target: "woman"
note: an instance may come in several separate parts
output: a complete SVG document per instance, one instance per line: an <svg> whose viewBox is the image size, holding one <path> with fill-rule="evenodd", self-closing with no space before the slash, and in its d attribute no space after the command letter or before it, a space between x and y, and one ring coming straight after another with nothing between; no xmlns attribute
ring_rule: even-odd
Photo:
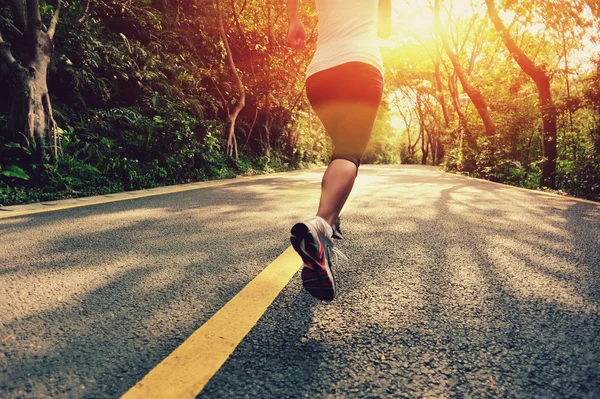
<svg viewBox="0 0 600 399"><path fill-rule="evenodd" d="M368 143L383 91L383 68L378 43L378 35L387 39L391 30L391 0L316 0L319 23L317 48L306 74L306 90L308 99L334 144L332 159L322 179L321 194L317 215L311 220L295 224L291 230L291 241L294 248L301 256L304 263L302 273L303 286L318 299L331 300L335 297L336 287L333 271L336 261L336 255L333 251L333 237L341 238L340 234L334 234L334 224L352 189L360 164L360 160ZM305 46L305 31L299 15L299 0L288 0L288 44L295 50L303 50Z"/></svg>

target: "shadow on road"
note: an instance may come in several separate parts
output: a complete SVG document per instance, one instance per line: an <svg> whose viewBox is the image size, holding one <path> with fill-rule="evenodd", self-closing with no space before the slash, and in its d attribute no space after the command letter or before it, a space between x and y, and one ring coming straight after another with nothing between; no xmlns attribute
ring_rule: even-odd
<svg viewBox="0 0 600 399"><path fill-rule="evenodd" d="M600 396L600 334L599 307L600 255L600 206L537 194L446 175L433 176L416 170L380 179L369 196L357 200L346 218L352 266L342 277L350 287L344 294L350 301L378 303L376 312L361 311L363 320L374 320L376 335L367 321L350 342L338 350L343 351L375 336L381 353L391 352L384 361L377 362L375 349L371 357L373 368L362 386L349 382L352 372L363 369L360 364L347 364L342 372L348 374L344 389L369 386L372 381L383 382L367 391L380 395L391 391L402 397L494 396L507 397L594 397ZM384 188L396 185L398 194Z"/></svg>
<svg viewBox="0 0 600 399"><path fill-rule="evenodd" d="M290 187L298 187L307 196L318 195L318 181L312 182L313 192L306 188L311 179L290 176L258 184L245 183L134 200L0 221L4 245L0 250L0 293L3 298L13 298L0 306L0 339L14 333L15 339L0 347L0 395L4 398L33 397L117 397L131 387L186 339L282 252L289 244L285 234L301 212L312 212L315 200L290 208L281 198L291 197Z"/></svg>
<svg viewBox="0 0 600 399"><path fill-rule="evenodd" d="M340 296L330 304L318 303L301 290L297 275L198 397L204 398L405 397L600 397L600 270L600 206L537 194L440 173L431 168L406 167L387 169L353 202L344 216L345 240L338 246L352 259L339 269ZM7 397L116 397L133 385L199 327L289 245L285 234L300 215L312 214L317 200L319 173L309 178L300 175L195 191L13 219L0 222L4 245L0 249L0 295L8 299L0 308L0 339L12 333L17 337L0 347L0 392Z"/></svg>
<svg viewBox="0 0 600 399"><path fill-rule="evenodd" d="M321 365L326 362L330 355L326 344L318 337L311 337L311 331L318 327L324 321L313 318L315 307L324 306L301 290L298 274L250 333L242 342L228 361L211 380L197 398L236 398L240 397L259 398L284 398L303 397L312 382L322 377Z"/></svg>

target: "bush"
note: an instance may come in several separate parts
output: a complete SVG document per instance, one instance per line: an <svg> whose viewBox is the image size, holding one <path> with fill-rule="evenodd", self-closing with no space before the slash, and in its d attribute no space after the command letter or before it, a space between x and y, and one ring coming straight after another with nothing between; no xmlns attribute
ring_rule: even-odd
<svg viewBox="0 0 600 399"><path fill-rule="evenodd" d="M557 186L570 194L580 197L600 201L600 157L590 156L582 159L578 162L570 160L559 160L557 167Z"/></svg>

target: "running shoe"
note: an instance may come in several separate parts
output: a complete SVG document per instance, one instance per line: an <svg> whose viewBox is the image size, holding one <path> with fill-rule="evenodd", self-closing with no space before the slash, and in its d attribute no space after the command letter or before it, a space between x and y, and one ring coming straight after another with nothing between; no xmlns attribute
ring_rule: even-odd
<svg viewBox="0 0 600 399"><path fill-rule="evenodd" d="M332 227L333 229L333 233L332 238L340 240L344 239L343 238L343 237L340 226L340 217L338 217Z"/></svg>
<svg viewBox="0 0 600 399"><path fill-rule="evenodd" d="M301 257L304 263L301 275L304 288L317 299L329 301L334 299L336 292L336 285L334 274L338 254L343 256L336 248L335 252L332 237L324 232L328 230L323 220L319 218L315 218L310 221L298 223L293 226L291 230L291 242L293 247Z"/></svg>

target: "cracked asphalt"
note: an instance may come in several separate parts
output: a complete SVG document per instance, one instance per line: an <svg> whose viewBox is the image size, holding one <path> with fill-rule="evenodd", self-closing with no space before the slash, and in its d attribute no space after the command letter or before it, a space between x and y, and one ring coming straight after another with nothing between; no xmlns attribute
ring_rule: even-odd
<svg viewBox="0 0 600 399"><path fill-rule="evenodd" d="M358 177L366 184L342 215L343 240L337 246L349 257L338 268L339 297L331 303L319 303L302 290L297 274L198 396L204 398L600 398L600 205L445 174L432 167L364 165ZM289 246L288 231L294 222L314 215L323 168L236 181L227 185L71 209L0 219L0 398L118 398L178 346Z"/></svg>

